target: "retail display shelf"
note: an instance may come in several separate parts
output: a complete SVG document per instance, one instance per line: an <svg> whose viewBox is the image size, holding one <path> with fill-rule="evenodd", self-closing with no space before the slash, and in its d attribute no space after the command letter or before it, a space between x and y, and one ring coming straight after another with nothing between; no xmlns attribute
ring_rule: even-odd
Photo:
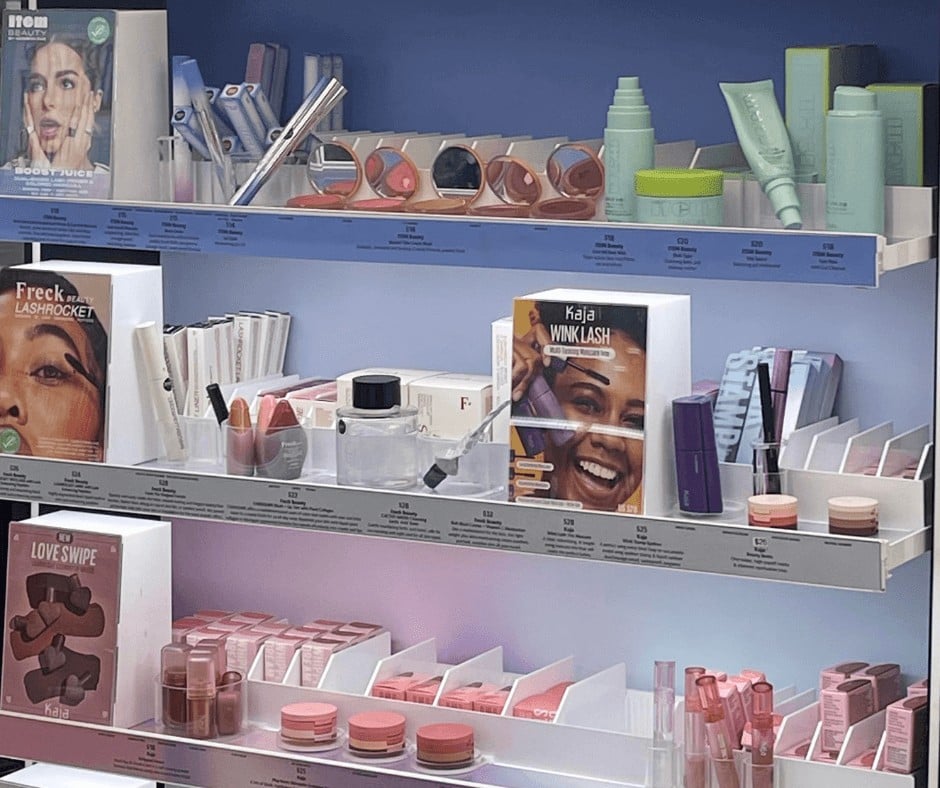
<svg viewBox="0 0 940 788"><path fill-rule="evenodd" d="M884 478L884 493L905 484L896 522L883 519L879 539L830 535L823 523L802 523L798 532L748 528L740 511L721 521L685 518L647 517L592 513L474 499L458 499L426 494L377 491L141 466L129 467L0 455L0 491L4 498L92 509L238 523L250 523L516 552L871 591L884 591L892 569L929 550L932 529L925 524L924 483ZM810 489L818 481L814 475L801 481L799 472L793 472L794 483Z"/></svg>
<svg viewBox="0 0 940 788"><path fill-rule="evenodd" d="M751 229L658 227L594 222L548 222L397 215L363 214L354 218L340 212L171 204L146 204L80 200L65 202L44 198L0 197L0 240L161 251L383 263L425 264L640 275L698 279L819 284L875 287L882 273L931 259L936 253L936 237L930 234L890 241L881 236ZM914 203L930 202L931 190L906 190L917 192ZM907 199L892 201L907 206Z"/></svg>

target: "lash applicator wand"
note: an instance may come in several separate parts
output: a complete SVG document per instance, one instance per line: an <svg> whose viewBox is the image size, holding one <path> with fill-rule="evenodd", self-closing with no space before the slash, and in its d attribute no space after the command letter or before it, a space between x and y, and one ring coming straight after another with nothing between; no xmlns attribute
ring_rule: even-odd
<svg viewBox="0 0 940 788"><path fill-rule="evenodd" d="M487 415L478 426L469 432L454 446L448 449L442 456L436 457L433 466L423 475L423 480L427 487L434 489L449 476L456 476L458 472L459 459L469 453L485 436L488 429L499 414L513 402L509 399L500 404Z"/></svg>

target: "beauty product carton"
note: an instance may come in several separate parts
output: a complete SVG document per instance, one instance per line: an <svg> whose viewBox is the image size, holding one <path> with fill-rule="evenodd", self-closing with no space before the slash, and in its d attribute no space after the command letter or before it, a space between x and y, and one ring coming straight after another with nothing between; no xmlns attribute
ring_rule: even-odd
<svg viewBox="0 0 940 788"><path fill-rule="evenodd" d="M852 679L832 688L822 690L820 694L821 712L821 748L824 752L834 755L838 754L850 726L874 713L875 709L872 683L864 679Z"/></svg>
<svg viewBox="0 0 940 788"><path fill-rule="evenodd" d="M820 690L828 689L836 686L848 680L854 673L868 667L870 663L858 661L847 661L821 670L820 675Z"/></svg>
<svg viewBox="0 0 940 788"><path fill-rule="evenodd" d="M238 671L243 676L247 676L248 672L263 644L272 635L252 629L248 629L232 633L226 639L225 643L228 669Z"/></svg>
<svg viewBox="0 0 940 788"><path fill-rule="evenodd" d="M492 408L492 381L490 376L445 373L413 381L409 387L409 402L418 408L418 431L431 437L458 440L481 423Z"/></svg>
<svg viewBox="0 0 940 788"><path fill-rule="evenodd" d="M890 704L887 708L885 727L886 732L884 770L908 774L924 766L926 761L929 708L927 697L909 697Z"/></svg>
<svg viewBox="0 0 940 788"><path fill-rule="evenodd" d="M787 47L785 54L785 106L786 122L793 149L795 166L798 179L805 180L814 172L819 182L825 181L826 165L826 136L825 125L826 115L831 108L835 87L842 85L861 86L867 84L866 78L874 73L879 73L877 48L872 45L857 45L842 44L829 46L803 46Z"/></svg>
<svg viewBox="0 0 940 788"><path fill-rule="evenodd" d="M136 355L134 327L150 320L161 326L163 321L161 268L156 266L51 260L3 269L0 275L0 313L10 311L15 334L3 338L8 356L13 352L50 354L58 385L45 391L42 401L31 403L62 416L0 430L0 452L53 458L132 465L157 458L159 445L145 375ZM43 341L26 343L26 338L40 333Z"/></svg>
<svg viewBox="0 0 940 788"><path fill-rule="evenodd" d="M852 678L858 678L870 681L873 687L873 698L875 705L875 711L880 710L904 696L901 680L900 668L898 664L889 663L870 666L853 672Z"/></svg>
<svg viewBox="0 0 940 788"><path fill-rule="evenodd" d="M159 168L141 164L152 161L155 139L168 133L168 112L163 101L149 101L148 97L169 96L166 11L139 11L45 9L36 12L8 11L3 13L0 81L0 193L40 197L139 200L159 200ZM65 62L79 74L77 91L81 100L90 94L95 113L86 126L67 136L69 116L61 105L49 118L60 124L56 140L39 140L43 92L31 90L32 79L54 80L51 63ZM36 97L27 101L33 118L23 118L25 96ZM80 54L66 41L81 41L86 52Z"/></svg>
<svg viewBox="0 0 940 788"><path fill-rule="evenodd" d="M929 680L925 678L914 683L908 686L907 691L907 697L922 696L927 696L929 689Z"/></svg>
<svg viewBox="0 0 940 788"><path fill-rule="evenodd" d="M401 405L415 405L410 399L410 384L420 379L444 373L440 371L376 367L362 369L347 373L339 376L336 381L337 385L337 401L340 407L352 406L352 379L362 375L393 375L400 378L401 394Z"/></svg>
<svg viewBox="0 0 940 788"><path fill-rule="evenodd" d="M3 710L129 728L153 717L152 680L159 672L160 649L171 637L170 523L63 510L10 525L1 703Z"/></svg>
<svg viewBox="0 0 940 788"><path fill-rule="evenodd" d="M934 83L876 83L867 85L868 89L876 93L878 108L884 120L885 130L885 181L887 185L936 186L938 182L938 150L940 146L940 135L938 131L938 85Z"/></svg>
<svg viewBox="0 0 940 788"><path fill-rule="evenodd" d="M357 642L358 638L357 634L343 634L335 632L329 632L318 636L304 643L301 648L301 686L317 687L325 670L331 655Z"/></svg>
<svg viewBox="0 0 940 788"><path fill-rule="evenodd" d="M193 617L183 617L172 622L172 642L179 643L185 642L187 634L196 629L201 629L205 624L204 620Z"/></svg>
<svg viewBox="0 0 940 788"><path fill-rule="evenodd" d="M513 317L509 316L493 321L491 325L491 354L492 404L494 408L511 398L512 380L511 376L512 358ZM497 443L509 443L509 422L510 414L508 410L504 410L497 417L492 426L492 440Z"/></svg>
<svg viewBox="0 0 940 788"><path fill-rule="evenodd" d="M263 646L264 656L264 681L279 683L283 681L295 652L306 642L310 640L310 636L297 634L295 630L289 630L283 634L270 636Z"/></svg>
<svg viewBox="0 0 940 788"><path fill-rule="evenodd" d="M671 401L690 390L690 305L689 296L571 289L555 289L514 299L514 342L527 348L536 362L524 396L511 406L510 500L536 505L637 514L663 514L674 507L676 491L672 441Z"/></svg>

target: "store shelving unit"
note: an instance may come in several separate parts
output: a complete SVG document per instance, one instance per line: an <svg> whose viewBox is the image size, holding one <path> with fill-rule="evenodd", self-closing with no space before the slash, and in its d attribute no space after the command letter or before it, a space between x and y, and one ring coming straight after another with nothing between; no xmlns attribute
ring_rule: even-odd
<svg viewBox="0 0 940 788"><path fill-rule="evenodd" d="M564 513L515 505L220 476L210 471L127 467L0 457L0 490L5 498L187 519L176 524L173 538L188 567L205 560L205 577L180 577L176 603L183 612L198 604L239 605L245 595L222 569L201 534L239 537L226 543L226 563L240 540L257 547L261 541L243 523L273 526L264 558L311 544L310 565L328 576L330 557L418 604L417 612L378 604L374 611L405 644L448 627L448 605L476 617L452 625L454 652L478 653L487 623L503 638L519 663L531 664L549 656L542 651L577 652L587 668L627 659L631 687L647 681L650 652L736 666L764 657L782 681L816 670L841 632L873 632L868 641L873 659L890 659L901 648L907 672L926 669L926 644L910 642L929 630L924 552L929 551L934 520L931 480L911 496L912 509L874 540L830 536L814 526L786 535L755 531L731 522ZM864 368L874 354L888 365L893 325L906 316L904 303L924 281L935 288L936 236L918 229L935 222L932 194L898 192L887 201L897 229L886 238L815 231L643 228L589 221L567 224L0 197L0 240L161 252L166 272L167 318L178 323L203 318L193 310L206 280L224 281L227 268L256 277L204 292L208 305L255 306L244 300L279 278L289 289L310 289L308 313L291 304L299 332L311 330L312 314L325 310L354 309L375 270L397 306L451 298L453 284L490 276L504 309L491 316L481 304L481 324L505 312L520 288L505 272L590 280L592 286L703 292L712 305L720 300L719 287L728 295L726 311L745 325L730 346L722 335L721 351L807 335L800 323L814 323L818 345L841 352L847 346L847 369ZM356 2L327 11L288 1L232 3L224 15L241 20L237 38L214 47L180 0L168 2L173 52L191 51L219 81L244 66L242 42L288 38L298 56L307 48L346 52L352 125L596 136L617 72L643 71L659 131L727 140L729 129L713 82L781 70L783 45L801 38L885 40L894 80L936 72L940 54L934 41L907 58L898 54L906 40L921 33L925 18L936 18L927 0L914 0L886 21L883 8L832 0L831 20L807 0L759 20L725 0L711 10L666 17L655 10L625 25L624 8L613 2L572 18L560 0L539 9L481 0L471 10L429 12L420 0L401 0L399 10ZM151 730L126 731L0 712L0 752L200 786L410 785L600 788L601 785L642 785L643 755L625 736L560 727L551 746L587 757L607 746L624 760L617 777L537 764L487 764L469 776L418 773L406 764L371 765L272 750L264 732L241 742L195 742ZM932 695L932 772L919 780L786 760L778 767L777 788L898 788L935 784L940 773L940 693ZM458 347L465 340L457 326L421 346L422 327L397 326L374 339L376 362L399 351L398 331L409 334L411 345L394 362L419 366L443 341L454 344L453 367L478 368L477 355ZM897 349L898 376L918 375L918 400L935 405L924 383L937 316L913 307L929 329ZM794 315L774 315L768 323L736 299L798 292L806 305ZM444 69L466 30L490 29L488 58L466 58L459 68ZM671 39L689 44L672 69L660 69L663 53L645 50L643 38L668 27ZM766 633L750 620L822 600L797 626ZM283 577L265 576L259 605L272 605L305 580L293 563ZM442 75L416 97L413 80L427 70L427 57L397 44L405 40L435 48ZM463 577L465 559L492 600L467 602L443 577ZM684 617L679 626L647 619L685 613L694 599L715 599L708 626ZM318 590L318 610L373 612L346 599L348 588ZM856 298L864 309L851 324L826 322L830 301ZM566 33L558 40L590 41L589 56L557 47L541 53L543 39L555 41L558 20ZM713 13L728 24L699 37L702 14ZM868 409L899 419L888 395ZM437 568L411 561L411 553L432 549ZM721 67L702 67L715 52L738 53ZM693 313L708 330L729 316ZM556 644L559 614L573 642ZM934 605L933 643L940 643L940 605ZM552 95L529 108L517 96ZM309 48L300 30L323 31ZM252 564L245 555L232 560L235 573ZM480 95L480 85L502 85L493 97ZM312 351L292 351L298 370ZM629 635L605 632L610 617ZM633 597L618 594L635 574ZM447 20L463 20L468 27L447 30ZM390 579L392 565L404 566L403 577ZM940 649L934 646L934 676L940 670Z"/></svg>

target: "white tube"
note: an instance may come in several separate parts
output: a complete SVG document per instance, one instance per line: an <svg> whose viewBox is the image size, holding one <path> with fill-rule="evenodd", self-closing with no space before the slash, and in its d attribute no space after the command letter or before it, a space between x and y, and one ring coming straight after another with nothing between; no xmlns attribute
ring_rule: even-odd
<svg viewBox="0 0 940 788"><path fill-rule="evenodd" d="M164 355L162 335L153 321L140 324L135 328L135 334L149 390L155 418L168 460L182 462L188 457L170 377Z"/></svg>

